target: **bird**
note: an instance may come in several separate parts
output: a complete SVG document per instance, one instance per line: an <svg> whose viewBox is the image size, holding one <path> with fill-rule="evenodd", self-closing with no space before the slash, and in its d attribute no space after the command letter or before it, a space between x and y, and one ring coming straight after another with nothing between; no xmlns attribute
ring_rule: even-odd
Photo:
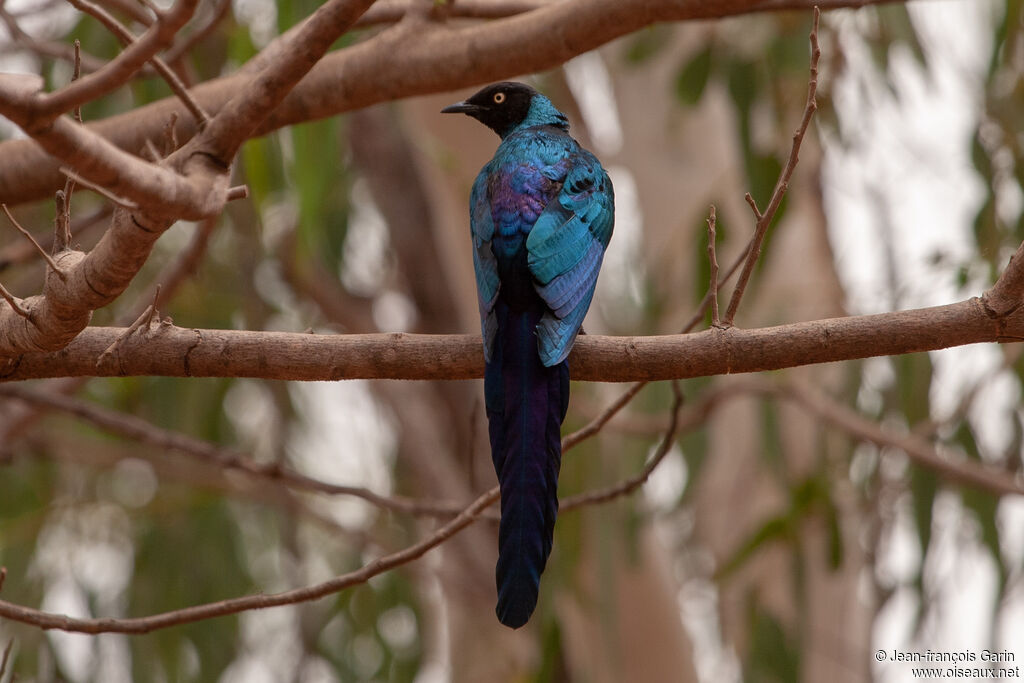
<svg viewBox="0 0 1024 683"><path fill-rule="evenodd" d="M557 484L561 461L561 425L568 409L570 372L567 359L592 300L602 261L614 228L614 193L610 178L598 159L569 135L569 119L544 95L522 82L500 82L485 87L467 99L442 109L442 113L462 113L478 120L501 137L495 154L477 176L470 193L470 229L485 361L485 404L492 458L500 489L501 508L496 569L497 618L513 630L526 624L537 606L540 578L551 551L558 507Z"/></svg>

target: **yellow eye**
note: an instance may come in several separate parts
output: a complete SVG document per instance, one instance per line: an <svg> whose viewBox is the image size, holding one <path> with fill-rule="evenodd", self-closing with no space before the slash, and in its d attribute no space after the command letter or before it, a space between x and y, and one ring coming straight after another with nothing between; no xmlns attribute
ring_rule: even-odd
<svg viewBox="0 0 1024 683"><path fill-rule="evenodd" d="M505 101L506 97L505 92L496 92L493 97L493 101L497 104L501 104Z"/></svg>

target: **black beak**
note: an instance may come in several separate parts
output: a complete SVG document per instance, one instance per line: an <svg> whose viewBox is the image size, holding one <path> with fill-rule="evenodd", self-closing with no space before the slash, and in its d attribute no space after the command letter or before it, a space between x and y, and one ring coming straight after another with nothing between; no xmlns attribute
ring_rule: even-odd
<svg viewBox="0 0 1024 683"><path fill-rule="evenodd" d="M461 101L448 106L442 109L440 113L463 113L471 116L480 111L480 106L472 104L466 101Z"/></svg>

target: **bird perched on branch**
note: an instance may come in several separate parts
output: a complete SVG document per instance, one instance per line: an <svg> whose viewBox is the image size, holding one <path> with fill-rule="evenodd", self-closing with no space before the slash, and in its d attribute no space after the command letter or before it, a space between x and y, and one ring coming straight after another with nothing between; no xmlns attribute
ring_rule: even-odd
<svg viewBox="0 0 1024 683"><path fill-rule="evenodd" d="M498 620L515 629L525 624L536 607L541 574L551 550L558 504L557 485L561 456L560 430L569 402L569 368L567 358L592 299L602 260L614 227L613 185L598 160L568 135L569 121L544 95L521 83L504 82L487 86L468 99L445 108L442 113L465 113L498 133L502 140L492 160L482 169L473 186L470 201L471 236L486 365L485 393L492 457L501 492L501 515L496 573Z"/></svg>

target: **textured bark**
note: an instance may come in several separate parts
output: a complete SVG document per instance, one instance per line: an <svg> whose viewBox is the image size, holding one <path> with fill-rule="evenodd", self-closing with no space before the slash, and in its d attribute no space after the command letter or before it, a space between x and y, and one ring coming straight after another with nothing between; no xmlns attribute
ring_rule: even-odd
<svg viewBox="0 0 1024 683"><path fill-rule="evenodd" d="M0 375L6 381L59 376L106 376L243 377L292 380L387 379L472 379L484 376L480 336L395 334L331 335L180 328L168 323L154 323L152 328L139 330L120 344L115 357L97 366L101 354L126 332L121 328L88 327L66 347L58 352L24 354L9 358ZM570 358L574 380L613 382L678 379L724 374L755 372L861 358L919 352L981 342L1010 342L1024 340L1024 313L1019 308L1005 318L992 319L979 297L953 304L884 314L836 318L757 329L712 329L693 334L640 337L579 336Z"/></svg>

